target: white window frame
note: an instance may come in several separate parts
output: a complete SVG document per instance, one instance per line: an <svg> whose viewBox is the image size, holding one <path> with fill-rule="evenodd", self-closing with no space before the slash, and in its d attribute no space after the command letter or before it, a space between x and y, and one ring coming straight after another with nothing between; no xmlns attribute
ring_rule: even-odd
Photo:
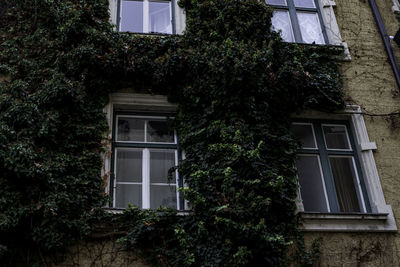
<svg viewBox="0 0 400 267"><path fill-rule="evenodd" d="M146 140L147 135L146 131L147 127L145 126L144 141L123 141L117 140L118 132L118 128L115 124L115 128L114 130L116 139L115 142L122 144L140 144L147 145L156 144L160 146L158 148L140 147L136 147L134 148L126 146L122 146L114 147L114 164L113 195L113 203L112 207L116 209L117 184L142 184L142 209L150 209L150 189L151 185L150 176L150 152L158 152L167 150L171 151L172 149L174 152L174 157L175 167L178 163L177 136L175 131L174 134L174 142L150 142ZM116 167L117 165L117 153L119 150L142 151L142 178L141 182L118 182L117 179L118 175ZM179 187L179 175L176 169L175 174L176 179L175 183L151 183L155 185L169 186L170 185L175 186L176 190L177 210L180 210L180 198L178 189ZM167 118L163 116L149 116L127 115L116 115L116 121L120 117L145 119L145 125L146 125L149 120L166 120ZM163 147L163 145L175 145L176 148Z"/></svg>
<svg viewBox="0 0 400 267"><path fill-rule="evenodd" d="M172 26L172 34L183 34L183 33L185 29L186 19L186 15L184 9L178 6L178 0L170 0L170 7ZM111 22L114 26L115 30L119 30L119 26L120 18L117 16L120 16L121 12L119 11L121 6L122 1L120 0L109 0L109 4L110 18ZM148 5L148 1L150 0L144 0L147 1L147 7ZM148 16L148 11L147 13L147 18ZM145 31L144 34L146 34Z"/></svg>
<svg viewBox="0 0 400 267"><path fill-rule="evenodd" d="M389 232L398 231L391 206L386 203L380 181L373 154L376 149L376 143L369 140L363 116L360 107L355 105L348 105L342 112L334 113L325 113L314 111L308 111L292 117L295 118L328 120L349 120L356 147L354 148L358 156L365 185L372 212L370 213L335 213L305 212L303 204L301 203L300 190L298 194L297 211L301 218L301 228L305 231L351 232Z"/></svg>
<svg viewBox="0 0 400 267"><path fill-rule="evenodd" d="M106 150L103 154L103 162L102 175L104 182L105 193L110 195L110 183L113 179L113 183L114 196L115 196L116 180L112 178L111 168L112 164L112 138L114 118L114 111L122 109L128 112L134 111L139 112L162 113L172 113L176 111L176 106L168 102L166 96L130 93L115 93L109 95L109 102L104 109L109 127L105 140L105 146ZM150 163L146 156L146 152L144 152L142 156L144 160L142 162L143 173L142 188L142 208L150 208L150 201L149 188L145 187L146 185L150 186L149 173L145 173L150 169ZM177 210L181 210L181 202L178 190L179 186L179 177L176 172L177 206ZM131 115L134 117L144 117L147 119L159 119L166 118L163 116L141 116ZM159 150L159 148L140 148L142 151ZM114 199L110 209L114 211L119 209L114 208L115 206L115 197ZM175 153L175 162L178 162L178 151L176 148ZM177 137L174 133L174 143L177 143ZM118 141L120 142L133 143L129 141ZM113 160L115 165L116 156ZM173 143L164 143L168 145ZM163 143L157 143L158 144L165 144Z"/></svg>
<svg viewBox="0 0 400 267"><path fill-rule="evenodd" d="M343 42L338 25L335 14L335 10L336 4L334 0L317 0L318 8L318 12L323 21L320 21L323 26L322 26L325 30L327 39L326 44L327 45L342 46L344 49L343 55L340 58L340 60L347 61L351 61L351 56L346 42ZM392 1L398 1L394 0Z"/></svg>
<svg viewBox="0 0 400 267"><path fill-rule="evenodd" d="M334 0L318 0L321 13L326 32L330 45L341 46L344 48L343 57L342 55L341 60L346 61L351 61L351 57L349 49L347 43L343 42L338 25L335 14L335 10L336 4Z"/></svg>
<svg viewBox="0 0 400 267"><path fill-rule="evenodd" d="M298 7L294 5L294 0L284 0L287 4L282 6L278 5L269 4L277 11L282 11L286 12L289 18L289 22L291 30L293 42L302 43L308 43L303 39L303 35L301 29L300 21L298 17L299 14L304 13L312 14L316 14L316 26L319 27L322 38L323 43L318 43L321 45L329 44L329 40L325 30L325 27L323 21L321 21L322 17L321 11L319 7L319 0L312 0L314 7ZM266 0L266 1L268 5L268 0Z"/></svg>

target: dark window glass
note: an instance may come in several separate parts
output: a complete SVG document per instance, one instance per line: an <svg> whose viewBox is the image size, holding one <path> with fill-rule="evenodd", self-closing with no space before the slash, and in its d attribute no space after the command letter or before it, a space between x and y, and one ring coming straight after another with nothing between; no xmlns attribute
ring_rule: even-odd
<svg viewBox="0 0 400 267"><path fill-rule="evenodd" d="M330 163L335 184L336 192L339 204L340 211L345 212L360 212L360 207L356 191L355 184L356 179L353 161L352 157L338 157L329 157Z"/></svg>
<svg viewBox="0 0 400 267"><path fill-rule="evenodd" d="M350 149L350 145L348 139L348 138L345 125L325 126L326 125L322 126L324 134L326 146L329 149Z"/></svg>
<svg viewBox="0 0 400 267"><path fill-rule="evenodd" d="M167 122L165 121L149 120L147 125L147 142L157 142L174 143L174 133L169 130Z"/></svg>
<svg viewBox="0 0 400 267"><path fill-rule="evenodd" d="M145 121L142 119L133 118L125 117L119 117L118 120L117 124L118 128L117 141L131 141L144 142L144 127Z"/></svg>
<svg viewBox="0 0 400 267"><path fill-rule="evenodd" d="M298 156L296 164L298 171L299 182L300 184L301 196L303 203L305 211L324 212L328 212L327 203L324 189L323 184L322 170L321 170L318 156Z"/></svg>
<svg viewBox="0 0 400 267"><path fill-rule="evenodd" d="M313 132L312 125L310 124L292 124L292 132L301 142L303 148L317 148Z"/></svg>

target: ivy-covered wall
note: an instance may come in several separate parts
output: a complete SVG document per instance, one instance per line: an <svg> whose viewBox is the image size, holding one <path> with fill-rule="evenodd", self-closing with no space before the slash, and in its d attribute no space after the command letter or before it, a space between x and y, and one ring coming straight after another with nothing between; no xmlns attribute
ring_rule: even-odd
<svg viewBox="0 0 400 267"><path fill-rule="evenodd" d="M115 32L109 23L108 4L106 0L39 0L31 1L8 1L0 31L0 71L5 78L0 85L0 240L0 259L6 265L43 263L51 254L53 259L62 261L62 249L94 235L98 229L103 229L102 236L118 236L127 249L131 248L149 263L160 265L191 266L281 266L293 259L301 264L312 264L312 256L304 251L294 212L297 188L294 161L297 144L290 133L290 114L305 108L335 110L343 107L340 78L333 54L337 51L329 47L302 46L282 42L278 34L271 31L271 11L266 5L255 0L186 0L179 3L186 9L187 23L185 34L181 36L147 36ZM143 211L135 207L128 208L122 215L107 214L101 207L107 202L100 173L101 165L102 140L107 127L103 107L108 103L108 94L127 87L141 88L150 94L164 94L178 107L173 125L180 137L180 147L185 150L186 159L179 163L178 169L188 185L182 192L192 206L188 216L178 216L175 211L164 209ZM287 248L296 242L298 249L289 260Z"/></svg>

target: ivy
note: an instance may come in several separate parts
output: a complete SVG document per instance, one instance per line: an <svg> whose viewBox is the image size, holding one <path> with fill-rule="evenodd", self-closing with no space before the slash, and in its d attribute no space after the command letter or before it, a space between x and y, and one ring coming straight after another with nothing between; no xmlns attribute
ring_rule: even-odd
<svg viewBox="0 0 400 267"><path fill-rule="evenodd" d="M109 220L116 230L123 229L128 233L120 240L129 248L139 249L149 262L160 265L189 266L284 266L288 248L299 233L294 215L297 184L294 163L297 143L290 134L290 115L305 108L332 110L343 107L340 78L334 56L335 50L327 46L301 45L282 42L278 33L271 31L271 9L256 0L186 0L179 3L186 9L187 21L185 34L160 37L115 32L109 22L107 0L36 0L28 5L22 0L13 0L0 8L4 15L0 28L0 72L4 78L0 85L0 226L0 259L8 265L39 262L41 254L52 253L88 236L96 223ZM185 150L186 158L177 167L187 186L182 192L192 208L187 216L178 215L172 209L142 210L131 206L121 216L106 214L101 208L107 201L100 172L103 137L108 128L103 110L109 93L131 86L137 91L167 95L177 106L176 117L172 123L180 137L180 147ZM312 256L306 254L299 262L312 263Z"/></svg>

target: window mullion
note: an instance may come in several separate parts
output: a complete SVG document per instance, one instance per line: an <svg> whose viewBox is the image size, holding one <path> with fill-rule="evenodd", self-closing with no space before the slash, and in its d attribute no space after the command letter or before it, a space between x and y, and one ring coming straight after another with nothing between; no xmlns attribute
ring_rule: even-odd
<svg viewBox="0 0 400 267"><path fill-rule="evenodd" d="M111 144L111 149L112 153L111 154L111 166L109 189L111 200L109 204L111 207L115 207L116 203L116 158L117 148L114 146L116 138L116 124L117 117L115 113L114 113L112 117L112 125Z"/></svg>
<svg viewBox="0 0 400 267"><path fill-rule="evenodd" d="M303 43L300 28L297 17L296 10L293 0L287 0L287 2L289 10L289 14L291 21L293 29L293 33L295 38L295 41L298 43Z"/></svg>
<svg viewBox="0 0 400 267"><path fill-rule="evenodd" d="M113 149L112 160L112 170L114 170L112 174L111 173L110 189L112 201L112 207L116 207L116 170L116 160L117 160L116 156L117 152L117 148L115 148Z"/></svg>
<svg viewBox="0 0 400 267"><path fill-rule="evenodd" d="M149 33L150 31L149 26L149 2L148 0L144 0L143 3L143 33Z"/></svg>
<svg viewBox="0 0 400 267"><path fill-rule="evenodd" d="M180 192L179 191L180 185L179 178L179 174L177 170L175 170L176 184L175 188L176 192L177 206L177 210L180 210L181 208L180 195L179 197ZM175 166L179 165L178 164L178 150L175 150Z"/></svg>
<svg viewBox="0 0 400 267"><path fill-rule="evenodd" d="M329 44L329 41L327 33L325 26L325 24L322 15L323 10L321 9L324 7L320 8L319 2L318 0L314 0L314 2L318 12L317 11L318 16L321 26L322 33L324 38L325 44Z"/></svg>
<svg viewBox="0 0 400 267"><path fill-rule="evenodd" d="M176 25L175 18L175 1L177 0L171 0L170 3L170 12L171 20L172 30L172 34L175 34L176 32L176 27L175 23Z"/></svg>
<svg viewBox="0 0 400 267"><path fill-rule="evenodd" d="M333 176L330 165L329 161L328 154L325 148L325 143L323 139L323 135L321 125L322 124L316 123L314 128L316 132L317 145L318 145L320 153L320 157L323 173L325 184L326 189L327 191L329 204L330 208L330 212L340 212L338 202Z"/></svg>
<svg viewBox="0 0 400 267"><path fill-rule="evenodd" d="M120 31L121 29L121 12L122 0L118 0L117 11L116 23L117 31Z"/></svg>
<svg viewBox="0 0 400 267"><path fill-rule="evenodd" d="M145 209L149 209L150 207L150 152L148 148L144 148L142 154L142 204L142 208Z"/></svg>

